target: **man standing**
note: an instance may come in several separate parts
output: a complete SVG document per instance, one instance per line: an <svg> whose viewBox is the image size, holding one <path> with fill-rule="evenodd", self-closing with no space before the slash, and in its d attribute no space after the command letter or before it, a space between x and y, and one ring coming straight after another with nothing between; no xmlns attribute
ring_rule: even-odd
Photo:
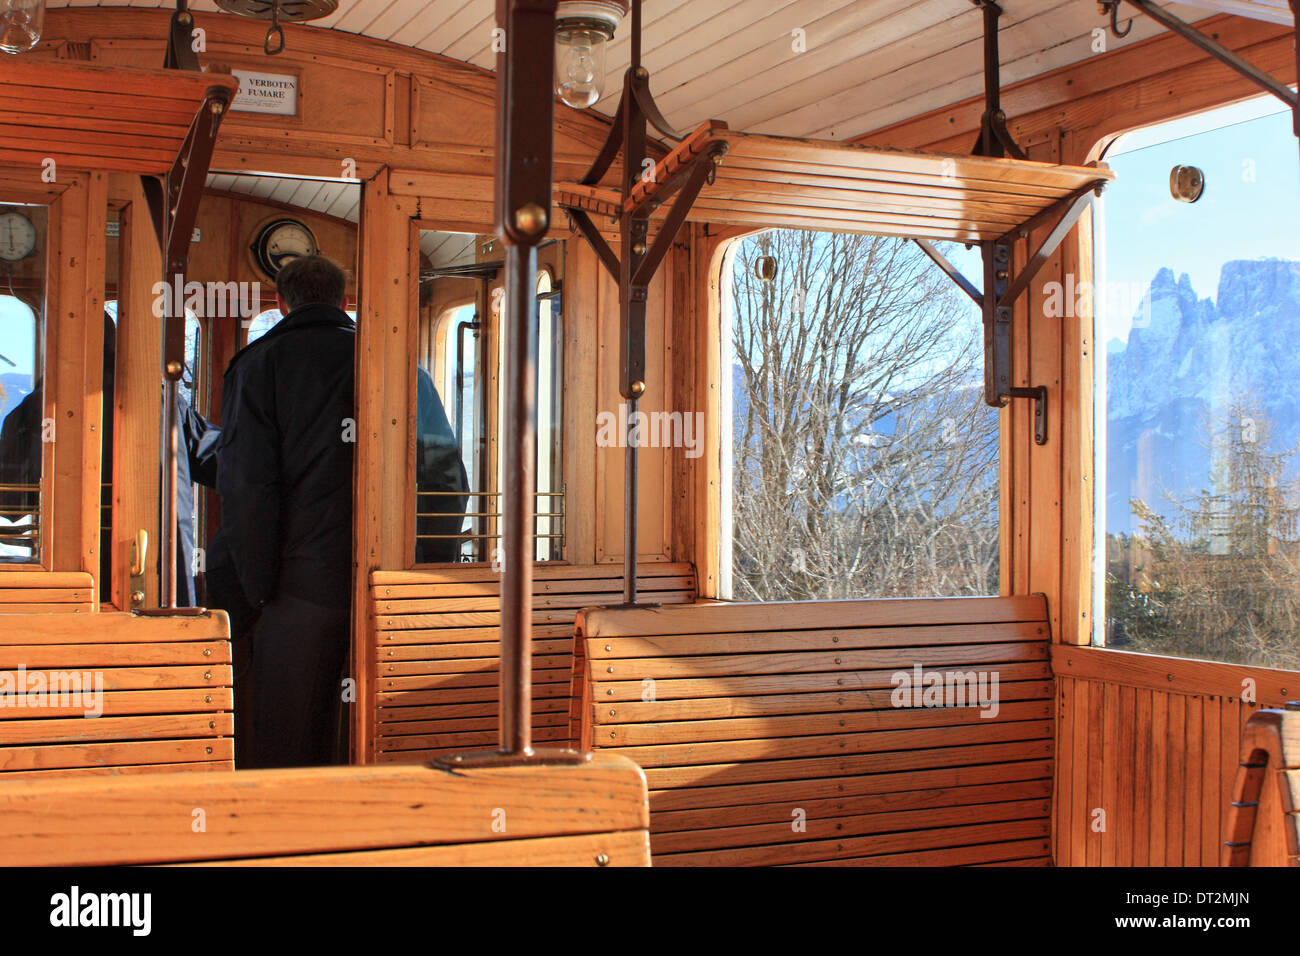
<svg viewBox="0 0 1300 956"><path fill-rule="evenodd" d="M258 611L251 637L252 754L245 766L277 767L331 764L344 760L339 733L342 687L350 635L355 326L343 309L346 279L340 267L320 255L292 259L277 275L277 301L284 318L258 340L233 356L224 378L217 479L222 508L220 537L250 608Z"/></svg>

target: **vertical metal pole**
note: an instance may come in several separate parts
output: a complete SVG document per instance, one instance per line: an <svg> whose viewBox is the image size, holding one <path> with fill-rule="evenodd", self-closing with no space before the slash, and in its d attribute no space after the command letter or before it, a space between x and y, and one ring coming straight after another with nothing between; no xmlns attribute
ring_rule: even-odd
<svg viewBox="0 0 1300 956"><path fill-rule="evenodd" d="M497 57L498 108L496 146L495 212L497 232L506 244L504 309L502 315L505 385L502 492L503 568L501 594L500 753L510 756L531 756L531 639L535 448L536 326L535 315L536 247L548 230L553 188L554 35L556 0L497 0L497 23L505 27L505 46Z"/></svg>
<svg viewBox="0 0 1300 956"><path fill-rule="evenodd" d="M500 750L511 754L531 752L531 627L535 508L533 502L536 442L535 424L536 328L533 316L536 276L536 248L530 245L510 245L506 249L504 331L505 370L504 445L505 453L502 512L504 565L502 584L501 711Z"/></svg>
<svg viewBox="0 0 1300 956"><path fill-rule="evenodd" d="M994 125L995 119L1000 111L1000 59L998 37L998 21L1002 11L996 2L983 2L982 7L984 23L984 52L985 110L981 133L983 146L982 155L990 157L1003 157L1005 153L1002 145L995 132Z"/></svg>
<svg viewBox="0 0 1300 956"><path fill-rule="evenodd" d="M1293 43L1296 55L1296 71L1297 81L1300 82L1300 0L1290 0L1290 5L1295 23L1295 27ZM1296 136L1300 138L1300 98L1293 106L1293 129Z"/></svg>
<svg viewBox="0 0 1300 956"><path fill-rule="evenodd" d="M160 546L161 578L160 607L170 609L177 607L177 534L178 518L177 495L178 469L178 380L168 374L165 380L163 426L165 430L162 445L164 450L161 487L163 510L163 527ZM164 321L169 325L177 320L169 314Z"/></svg>
<svg viewBox="0 0 1300 956"><path fill-rule="evenodd" d="M621 219L620 278L620 340L621 362L620 391L628 410L627 430L625 435L624 490L625 529L624 604L633 605L637 599L638 505L638 446L641 436L636 424L640 398L645 388L645 325L647 289L633 285L633 278L648 249L649 215L630 216L625 213ZM641 69L641 0L632 0L631 62L625 80L622 106L624 160L622 196L625 200L640 178L646 153L646 120L631 86Z"/></svg>
<svg viewBox="0 0 1300 956"><path fill-rule="evenodd" d="M630 605L635 604L637 599L636 571L638 540L637 518L638 498L638 454L634 443L639 437L634 424L639 403L635 397L627 401L629 412L627 443L625 451L625 524L624 603Z"/></svg>

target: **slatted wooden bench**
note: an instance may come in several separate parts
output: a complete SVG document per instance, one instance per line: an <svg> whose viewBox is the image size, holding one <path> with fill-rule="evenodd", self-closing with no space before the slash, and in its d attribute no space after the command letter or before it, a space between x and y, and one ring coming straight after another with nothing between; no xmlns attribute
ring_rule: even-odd
<svg viewBox="0 0 1300 956"><path fill-rule="evenodd" d="M194 617L141 617L122 612L84 614L0 614L0 785L33 775L139 772L162 769L233 769L232 674L227 616L221 610Z"/></svg>
<svg viewBox="0 0 1300 956"><path fill-rule="evenodd" d="M500 578L489 566L476 565L444 569L375 572L372 581L377 647L375 760L382 762L426 760L439 755L497 746ZM579 608L622 601L622 565L588 566L545 564L534 570L533 741L546 746L571 746L569 720L574 621ZM695 578L691 564L643 564L638 577L640 589L658 603L689 603L695 599Z"/></svg>
<svg viewBox="0 0 1300 956"><path fill-rule="evenodd" d="M0 569L0 615L15 614L45 614L49 613L88 614L94 610L95 584L93 576L85 572L54 572ZM7 629L6 618L0 618L0 633Z"/></svg>
<svg viewBox="0 0 1300 956"><path fill-rule="evenodd" d="M1224 866L1300 866L1300 705L1289 705L1287 710L1263 709L1250 716L1243 734L1241 760L1229 810L1223 860Z"/></svg>
<svg viewBox="0 0 1300 956"><path fill-rule="evenodd" d="M218 864L308 866L402 865L561 866L643 866L649 864L645 778L640 769L624 758L600 753L588 764L460 770L456 774L424 766L335 767L205 773L148 774L125 778L40 779L0 784L0 865Z"/></svg>
<svg viewBox="0 0 1300 956"><path fill-rule="evenodd" d="M650 789L651 845L656 865L860 864L864 865L1045 864L1049 861L1053 742L1053 684L1048 662L1049 630L1045 598L1031 597L739 604L585 610L577 619L575 716L583 746L627 755L645 769ZM997 711L962 705L964 683L955 674L997 683ZM913 698L902 682L917 683L939 674L950 689L944 700Z"/></svg>

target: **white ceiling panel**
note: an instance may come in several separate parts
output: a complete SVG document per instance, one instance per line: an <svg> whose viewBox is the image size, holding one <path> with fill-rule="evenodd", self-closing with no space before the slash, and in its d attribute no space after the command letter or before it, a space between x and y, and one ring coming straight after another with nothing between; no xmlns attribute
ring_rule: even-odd
<svg viewBox="0 0 1300 956"><path fill-rule="evenodd" d="M738 130L845 140L978 94L982 91L982 16L969 0L645 0L642 61L651 72L652 89L671 124L686 132L708 119L722 119ZM490 69L494 0L340 0L338 10L310 27L360 34L447 56ZM1094 0L1004 0L1001 38L1004 85L1095 56L1093 31L1106 23ZM1290 24L1288 0L1196 0L1188 4L1163 4L1190 22L1222 11ZM606 92L595 110L612 117L630 55L630 17L609 47ZM1110 51L1161 32L1160 26L1127 7L1123 15L1135 18L1133 31L1125 40L1105 35ZM50 7L121 6L128 0L47 0ZM129 0L132 6L169 8L168 0ZM215 10L214 0L192 0L195 10Z"/></svg>

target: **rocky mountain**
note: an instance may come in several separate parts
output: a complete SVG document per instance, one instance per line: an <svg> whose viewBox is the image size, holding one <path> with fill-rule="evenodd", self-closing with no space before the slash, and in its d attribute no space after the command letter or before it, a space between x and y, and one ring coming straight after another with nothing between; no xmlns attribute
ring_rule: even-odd
<svg viewBox="0 0 1300 956"><path fill-rule="evenodd" d="M1257 399L1272 427L1272 450L1281 451L1300 444L1300 260L1263 259L1229 261L1223 266L1215 299L1199 298L1187 275L1177 276L1167 267L1156 274L1138 311L1127 344L1113 340L1107 344L1107 532L1131 532L1130 498L1138 497L1164 515L1175 511L1169 500L1208 486L1211 458L1209 430L1228 415L1235 400Z"/></svg>

